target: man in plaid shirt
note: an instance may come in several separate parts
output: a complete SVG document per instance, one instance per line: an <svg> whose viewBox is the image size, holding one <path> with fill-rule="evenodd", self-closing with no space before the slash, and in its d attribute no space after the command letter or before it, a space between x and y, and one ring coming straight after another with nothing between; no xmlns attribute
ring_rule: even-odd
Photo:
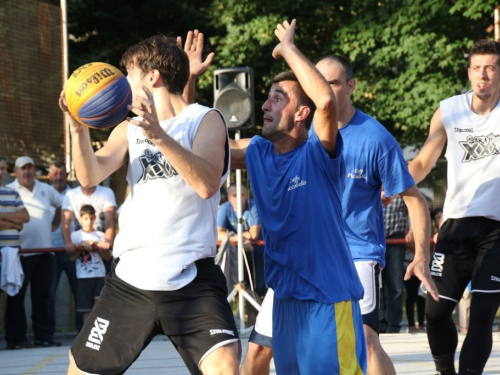
<svg viewBox="0 0 500 375"><path fill-rule="evenodd" d="M386 265L382 272L382 281L380 315L380 332L395 333L400 332L403 313L402 306L403 301L404 275L404 263L406 248L406 244L397 244L395 245L387 245L385 255ZM385 235L387 239L403 239L408 231L409 223L409 217L407 208L402 198L398 195L390 204L383 209L384 219Z"/></svg>

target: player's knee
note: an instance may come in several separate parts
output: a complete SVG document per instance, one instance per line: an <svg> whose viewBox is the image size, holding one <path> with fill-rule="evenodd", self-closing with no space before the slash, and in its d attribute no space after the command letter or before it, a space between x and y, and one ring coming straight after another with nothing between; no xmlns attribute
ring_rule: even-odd
<svg viewBox="0 0 500 375"><path fill-rule="evenodd" d="M71 350L69 353L70 360L68 368L67 375L83 375L83 374L77 367L74 359L72 355Z"/></svg>
<svg viewBox="0 0 500 375"><path fill-rule="evenodd" d="M365 334L365 338L368 351L372 350L376 350L380 345L380 340L377 332L371 327L367 325L363 325Z"/></svg>
<svg viewBox="0 0 500 375"><path fill-rule="evenodd" d="M260 360L267 360L268 358L269 362L272 358L273 354L272 348L267 347L257 344L249 342L248 344L248 348L246 356L247 359L253 360L257 358Z"/></svg>
<svg viewBox="0 0 500 375"><path fill-rule="evenodd" d="M481 323L488 324L492 323L498 310L500 302L500 293L474 293L471 302L470 312L471 316L475 323Z"/></svg>
<svg viewBox="0 0 500 375"><path fill-rule="evenodd" d="M451 318L454 309L456 305L456 303L452 301L447 300L442 297L439 302L429 299L427 300L425 313L427 320L428 324L441 324L443 320L447 320L447 319Z"/></svg>
<svg viewBox="0 0 500 375"><path fill-rule="evenodd" d="M239 368L239 361L234 357L227 357L217 362L213 362L208 365L203 366L202 363L201 369L204 375L233 375L238 374Z"/></svg>
<svg viewBox="0 0 500 375"><path fill-rule="evenodd" d="M241 354L240 342L220 347L206 357L201 363L200 368L204 375L232 375L238 373Z"/></svg>

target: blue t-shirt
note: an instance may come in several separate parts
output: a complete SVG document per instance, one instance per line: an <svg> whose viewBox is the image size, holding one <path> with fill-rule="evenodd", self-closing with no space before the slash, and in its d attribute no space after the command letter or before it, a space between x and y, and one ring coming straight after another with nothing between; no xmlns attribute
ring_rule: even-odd
<svg viewBox="0 0 500 375"><path fill-rule="evenodd" d="M229 201L222 204L219 208L217 215L217 226L233 232L237 234L237 214L234 210L230 202ZM249 199L246 203L245 207L242 213L242 217L246 220L243 226L243 232L248 231L250 227L261 224L256 206L253 199ZM264 251L264 246L254 246L253 253L256 256L261 255ZM260 230L258 239L262 239L262 235Z"/></svg>
<svg viewBox="0 0 500 375"><path fill-rule="evenodd" d="M342 200L343 214L346 225L346 236L354 261L367 260L376 260L381 267L385 267L385 237L383 213L381 198L381 187L384 186L386 196L394 196L406 190L414 185L414 181L409 172L400 147L394 138L377 120L357 109L356 113L349 123L340 130L344 144L342 155L346 168L345 189Z"/></svg>
<svg viewBox="0 0 500 375"><path fill-rule="evenodd" d="M274 289L276 296L280 298L292 297L303 300L312 300L324 303L335 303L348 300L360 300L363 296L363 289L354 266L344 233L344 222L342 217L341 198L344 187L344 164L339 156L342 148L342 137L338 137L335 158L331 159L314 133L308 140L294 150L284 154L276 154L273 143L259 136L253 137L246 151L246 163L255 200L261 221L266 249L265 254L265 272L267 285Z"/></svg>

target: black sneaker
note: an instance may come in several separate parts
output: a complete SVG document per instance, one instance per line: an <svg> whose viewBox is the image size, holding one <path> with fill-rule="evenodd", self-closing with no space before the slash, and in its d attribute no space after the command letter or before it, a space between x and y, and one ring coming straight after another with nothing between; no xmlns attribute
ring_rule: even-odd
<svg viewBox="0 0 500 375"><path fill-rule="evenodd" d="M60 344L62 343L51 340L49 341L42 341L36 340L34 341L35 347L59 347L62 345Z"/></svg>
<svg viewBox="0 0 500 375"><path fill-rule="evenodd" d="M8 343L7 344L6 349L9 350L10 350L29 349L34 347L32 343L31 345L31 342L26 340L16 344Z"/></svg>

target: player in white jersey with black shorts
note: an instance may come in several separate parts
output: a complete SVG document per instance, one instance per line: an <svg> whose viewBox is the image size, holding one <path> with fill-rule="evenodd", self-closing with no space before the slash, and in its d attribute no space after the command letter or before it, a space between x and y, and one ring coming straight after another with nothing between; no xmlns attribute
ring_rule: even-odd
<svg viewBox="0 0 500 375"><path fill-rule="evenodd" d="M71 348L70 374L123 374L156 334L165 334L170 338L192 374L237 374L241 349L233 315L227 300L226 281L220 268L214 264L217 237L216 212L220 197L219 190L229 171L229 151L227 129L221 114L215 110L195 104L189 106L182 95L190 74L188 56L173 37L155 36L133 46L123 55L121 63L127 70L134 100L129 109L138 116L123 122L114 129L104 147L93 153L88 129L80 125L71 117L61 93L60 105L71 125L73 160L81 186L95 186L128 161L127 180L132 191L120 216L120 230L113 247L115 260L98 302Z"/></svg>
<svg viewBox="0 0 500 375"><path fill-rule="evenodd" d="M492 326L495 315L500 305L500 205L497 200L500 189L500 43L489 40L480 40L470 49L468 74L472 90L464 94L452 97L441 102L431 121L429 135L421 151L409 167L416 182L420 182L432 169L447 142L446 156L448 163L448 187L444 208L444 220L439 233L431 268L432 274L440 295L439 303L428 297L426 308L428 337L437 372L442 375L455 374L454 358L458 340L456 328L451 314L469 282L472 281L472 294L469 329L460 353L459 374L481 374L492 350Z"/></svg>

